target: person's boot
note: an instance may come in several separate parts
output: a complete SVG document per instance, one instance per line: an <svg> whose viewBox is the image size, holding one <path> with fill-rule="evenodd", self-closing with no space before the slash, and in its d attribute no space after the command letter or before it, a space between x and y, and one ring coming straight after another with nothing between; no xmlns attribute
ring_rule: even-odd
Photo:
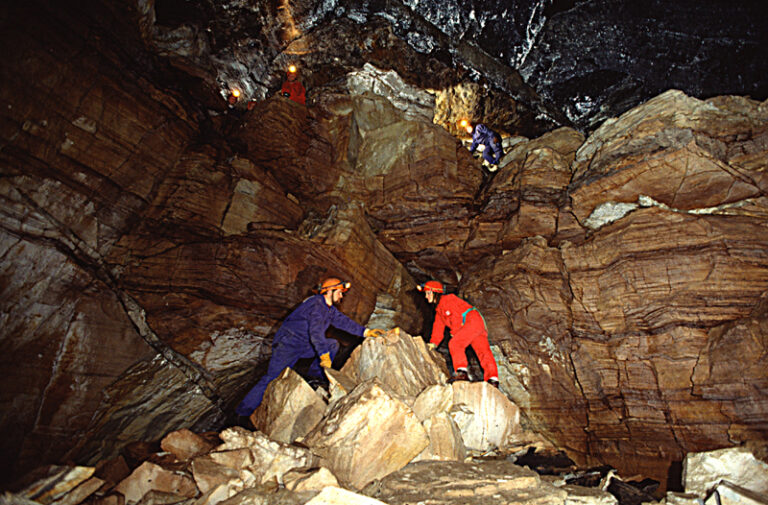
<svg viewBox="0 0 768 505"><path fill-rule="evenodd" d="M500 384L497 378L489 378L487 382L491 385L497 389L499 389L500 388Z"/></svg>
<svg viewBox="0 0 768 505"><path fill-rule="evenodd" d="M458 369L452 377L448 379L447 383L450 384L457 381L468 381L470 380L466 370L462 369Z"/></svg>

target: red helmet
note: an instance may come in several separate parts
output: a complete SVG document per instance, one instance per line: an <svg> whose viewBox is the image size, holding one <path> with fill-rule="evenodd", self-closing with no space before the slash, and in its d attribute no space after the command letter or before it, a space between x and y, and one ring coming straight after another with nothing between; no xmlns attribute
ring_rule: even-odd
<svg viewBox="0 0 768 505"><path fill-rule="evenodd" d="M428 281L422 285L417 286L417 290L426 292L429 291L437 293L444 293L444 288L443 284L438 281L432 280Z"/></svg>
<svg viewBox="0 0 768 505"><path fill-rule="evenodd" d="M321 295L331 290L336 289L342 290L340 291L345 292L351 287L351 283L347 281L342 281L338 278L332 277L324 280L320 286L318 286L317 290Z"/></svg>

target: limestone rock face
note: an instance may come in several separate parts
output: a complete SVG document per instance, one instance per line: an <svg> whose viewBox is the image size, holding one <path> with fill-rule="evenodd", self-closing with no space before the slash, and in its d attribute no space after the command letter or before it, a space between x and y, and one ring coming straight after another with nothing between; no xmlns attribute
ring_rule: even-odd
<svg viewBox="0 0 768 505"><path fill-rule="evenodd" d="M325 418L304 438L303 443L310 447L314 453L323 458L323 465L328 467L340 480L358 490L373 480L384 476L405 466L429 444L426 432L410 408L391 393L375 378L361 384L337 402Z"/></svg>
<svg viewBox="0 0 768 505"><path fill-rule="evenodd" d="M269 384L265 392L263 401L250 417L255 428L274 440L286 443L291 443L307 434L322 418L326 409L326 405L310 386L295 372L287 367L278 377Z"/></svg>
<svg viewBox="0 0 768 505"><path fill-rule="evenodd" d="M571 447L573 454L592 451L619 468L666 480L657 457L680 460L685 452L727 446L735 440L765 439L763 422L764 386L765 293L768 288L764 186L766 118L764 104L733 97L699 101L671 91L602 126L577 151L572 165L573 177L566 190L572 202L560 205L558 219L567 229L546 236L525 238L513 249L478 262L465 277L461 291L481 309L493 340L504 353L503 371L516 375L507 390L531 421L549 425L548 436ZM742 362L737 373L729 363Z"/></svg>
<svg viewBox="0 0 768 505"><path fill-rule="evenodd" d="M687 454L683 464L683 484L686 492L695 494L699 496L708 496L720 481L725 481L763 496L768 495L768 463L758 459L750 448L743 446L696 453ZM764 447L762 453L766 452Z"/></svg>

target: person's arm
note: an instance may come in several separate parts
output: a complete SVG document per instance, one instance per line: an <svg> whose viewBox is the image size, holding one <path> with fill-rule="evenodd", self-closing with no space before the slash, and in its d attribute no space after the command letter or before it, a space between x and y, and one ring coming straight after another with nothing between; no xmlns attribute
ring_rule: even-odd
<svg viewBox="0 0 768 505"><path fill-rule="evenodd" d="M296 86L297 92L296 91L295 101L300 102L298 103L305 104L306 102L306 91L304 87L301 83L297 83L298 85Z"/></svg>
<svg viewBox="0 0 768 505"><path fill-rule="evenodd" d="M357 336L364 337L365 327L357 323L345 315L335 307L331 307L332 316L331 317L331 326Z"/></svg>
<svg viewBox="0 0 768 505"><path fill-rule="evenodd" d="M444 338L445 323L438 310L436 314L432 329L432 332L430 342L438 347Z"/></svg>

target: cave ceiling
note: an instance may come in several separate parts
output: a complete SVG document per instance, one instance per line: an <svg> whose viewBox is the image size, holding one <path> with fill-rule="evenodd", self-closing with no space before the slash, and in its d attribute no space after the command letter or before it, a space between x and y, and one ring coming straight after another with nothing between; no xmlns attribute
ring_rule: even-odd
<svg viewBox="0 0 768 505"><path fill-rule="evenodd" d="M762 55L768 36L760 15L764 7L757 1L737 2L684 0L673 2L655 0L641 4L627 0L527 0L512 2L497 0L363 0L300 0L260 1L160 0L146 4L141 22L146 43L175 67L200 78L224 96L235 86L248 98L261 99L278 90L288 63L299 63L307 89L326 86L367 62L395 70L407 80L426 89L444 89L466 81L480 84L485 101L473 111L471 119L491 123L499 130L531 137L560 126L570 126L586 131L671 87L701 99L724 94L748 95L760 101L768 96L768 65Z"/></svg>

